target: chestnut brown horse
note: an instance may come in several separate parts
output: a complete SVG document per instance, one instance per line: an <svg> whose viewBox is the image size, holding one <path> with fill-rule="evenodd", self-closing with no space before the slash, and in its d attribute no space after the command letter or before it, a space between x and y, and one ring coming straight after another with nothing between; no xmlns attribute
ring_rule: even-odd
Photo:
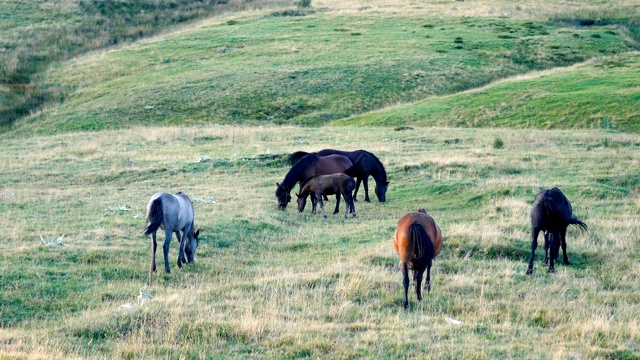
<svg viewBox="0 0 640 360"><path fill-rule="evenodd" d="M321 157L311 154L304 157L294 164L286 175L282 183L277 183L277 188L275 193L278 203L279 210L285 210L287 205L291 201L291 197L290 193L295 184L318 175L328 175L338 173L344 173L354 165L347 157L340 155L333 155Z"/></svg>
<svg viewBox="0 0 640 360"><path fill-rule="evenodd" d="M409 279L408 270L412 268L418 302L422 300L421 289L421 284L425 268L427 272L425 287L430 292L430 272L432 264L432 260L440 253L443 244L441 230L430 215L427 214L424 209L419 209L417 212L406 214L398 221L398 225L394 235L394 248L400 257L402 269L405 300L404 303L404 309L408 308L408 295Z"/></svg>

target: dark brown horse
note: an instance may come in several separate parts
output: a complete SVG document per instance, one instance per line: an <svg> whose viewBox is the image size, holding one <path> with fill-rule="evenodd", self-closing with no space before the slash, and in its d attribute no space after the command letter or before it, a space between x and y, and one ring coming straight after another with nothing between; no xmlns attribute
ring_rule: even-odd
<svg viewBox="0 0 640 360"><path fill-rule="evenodd" d="M566 245L566 232L568 225L573 224L577 225L587 231L587 225L572 214L572 206L564 194L556 187L549 190L542 190L536 195L531 212L532 236L531 251L531 255L526 273L528 275L533 273L534 254L537 247L537 239L540 231L544 231L544 247L545 251L544 262L545 264L549 263L549 272L554 272L554 262L559 256L559 247L562 247L563 257L563 261L565 265L570 265L567 254ZM549 247L552 253L549 255Z"/></svg>
<svg viewBox="0 0 640 360"><path fill-rule="evenodd" d="M356 188L353 196L355 202L361 181L365 191L365 201L370 202L368 190L368 179L371 175L376 182L375 192L377 197L380 202L385 202L387 189L389 183L385 169L381 161L372 153L364 150L346 151L331 149L324 149L314 154L322 157L336 154L348 157L353 162L353 167L348 170L347 174L356 178L357 180ZM293 165L301 158L309 154L303 151L299 151L289 155L289 162Z"/></svg>
<svg viewBox="0 0 640 360"><path fill-rule="evenodd" d="M347 157L340 155L334 155L322 157L312 154L304 157L294 164L286 175L282 183L277 183L277 188L275 194L278 201L278 208L284 211L291 199L290 192L296 183L302 182L306 179L319 175L326 175L338 173L344 173L354 165Z"/></svg>
<svg viewBox="0 0 640 360"><path fill-rule="evenodd" d="M348 175L339 173L330 175L321 175L311 178L303 185L299 194L297 194L298 211L303 213L306 203L307 198L311 193L312 203L312 213L315 214L318 200L324 216L327 217L322 198L322 195L331 195L336 194L336 206L334 214L339 213L340 193L344 197L346 204L345 219L350 213L355 217L356 213L352 194L356 184L354 179Z"/></svg>
<svg viewBox="0 0 640 360"><path fill-rule="evenodd" d="M418 302L422 300L421 289L421 284L425 268L427 271L427 277L425 285L427 291L430 291L430 272L432 264L432 260L440 253L443 244L441 230L430 215L427 214L424 209L419 209L417 212L406 214L398 221L398 225L394 235L394 248L400 257L402 269L405 300L404 307L408 309L408 295L409 279L408 270L412 268Z"/></svg>

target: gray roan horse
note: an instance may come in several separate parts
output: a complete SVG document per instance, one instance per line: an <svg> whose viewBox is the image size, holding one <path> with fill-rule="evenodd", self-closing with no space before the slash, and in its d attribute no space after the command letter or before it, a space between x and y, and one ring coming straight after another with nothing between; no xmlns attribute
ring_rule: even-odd
<svg viewBox="0 0 640 360"><path fill-rule="evenodd" d="M152 272L156 271L155 255L157 246L156 235L158 228L164 229L165 235L165 239L163 249L165 268L166 273L170 273L170 269L168 260L169 246L174 232L177 236L180 246L177 264L179 268L185 263L193 263L195 252L198 246L198 242L199 230L194 232L194 212L192 203L187 195L181 192L174 195L162 192L158 192L152 196L147 206L147 217L146 222L145 235L151 235L152 243L152 255L150 272L149 277L150 286L152 282Z"/></svg>

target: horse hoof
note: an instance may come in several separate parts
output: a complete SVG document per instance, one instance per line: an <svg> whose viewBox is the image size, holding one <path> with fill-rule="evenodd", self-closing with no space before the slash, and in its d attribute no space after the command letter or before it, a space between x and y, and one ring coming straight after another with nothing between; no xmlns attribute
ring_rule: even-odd
<svg viewBox="0 0 640 360"><path fill-rule="evenodd" d="M323 215L323 216L326 220L327 216L327 215Z"/></svg>
<svg viewBox="0 0 640 360"><path fill-rule="evenodd" d="M548 272L550 273L554 273L555 272L555 268L549 268Z"/></svg>
<svg viewBox="0 0 640 360"><path fill-rule="evenodd" d="M405 302L404 305L404 309L408 309L409 305L408 302Z"/></svg>
<svg viewBox="0 0 640 360"><path fill-rule="evenodd" d="M528 270L527 268L526 275L531 275L533 273L533 269L532 268L529 268Z"/></svg>
<svg viewBox="0 0 640 360"><path fill-rule="evenodd" d="M564 264L564 265L568 266L572 265L569 261L565 261Z"/></svg>

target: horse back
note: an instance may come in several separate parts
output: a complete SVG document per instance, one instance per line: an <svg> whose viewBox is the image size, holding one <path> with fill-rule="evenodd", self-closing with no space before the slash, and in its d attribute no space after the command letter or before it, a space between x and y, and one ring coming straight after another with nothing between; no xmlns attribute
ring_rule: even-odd
<svg viewBox="0 0 640 360"><path fill-rule="evenodd" d="M411 228L414 223L422 227L434 248L433 259L439 254L442 248L442 236L440 228L435 222L432 217L425 213L419 212L405 214L398 222L398 225L394 235L394 247L402 262L411 262L415 254L416 250Z"/></svg>
<svg viewBox="0 0 640 360"><path fill-rule="evenodd" d="M536 196L531 212L531 219L532 227L550 231L556 231L567 225L569 221L573 218L571 205L567 198L559 189L554 187L553 189L540 191Z"/></svg>
<svg viewBox="0 0 640 360"><path fill-rule="evenodd" d="M315 175L328 175L338 173L344 173L353 166L352 162L348 157L341 155L328 155L330 156L319 157L319 160L315 168Z"/></svg>

